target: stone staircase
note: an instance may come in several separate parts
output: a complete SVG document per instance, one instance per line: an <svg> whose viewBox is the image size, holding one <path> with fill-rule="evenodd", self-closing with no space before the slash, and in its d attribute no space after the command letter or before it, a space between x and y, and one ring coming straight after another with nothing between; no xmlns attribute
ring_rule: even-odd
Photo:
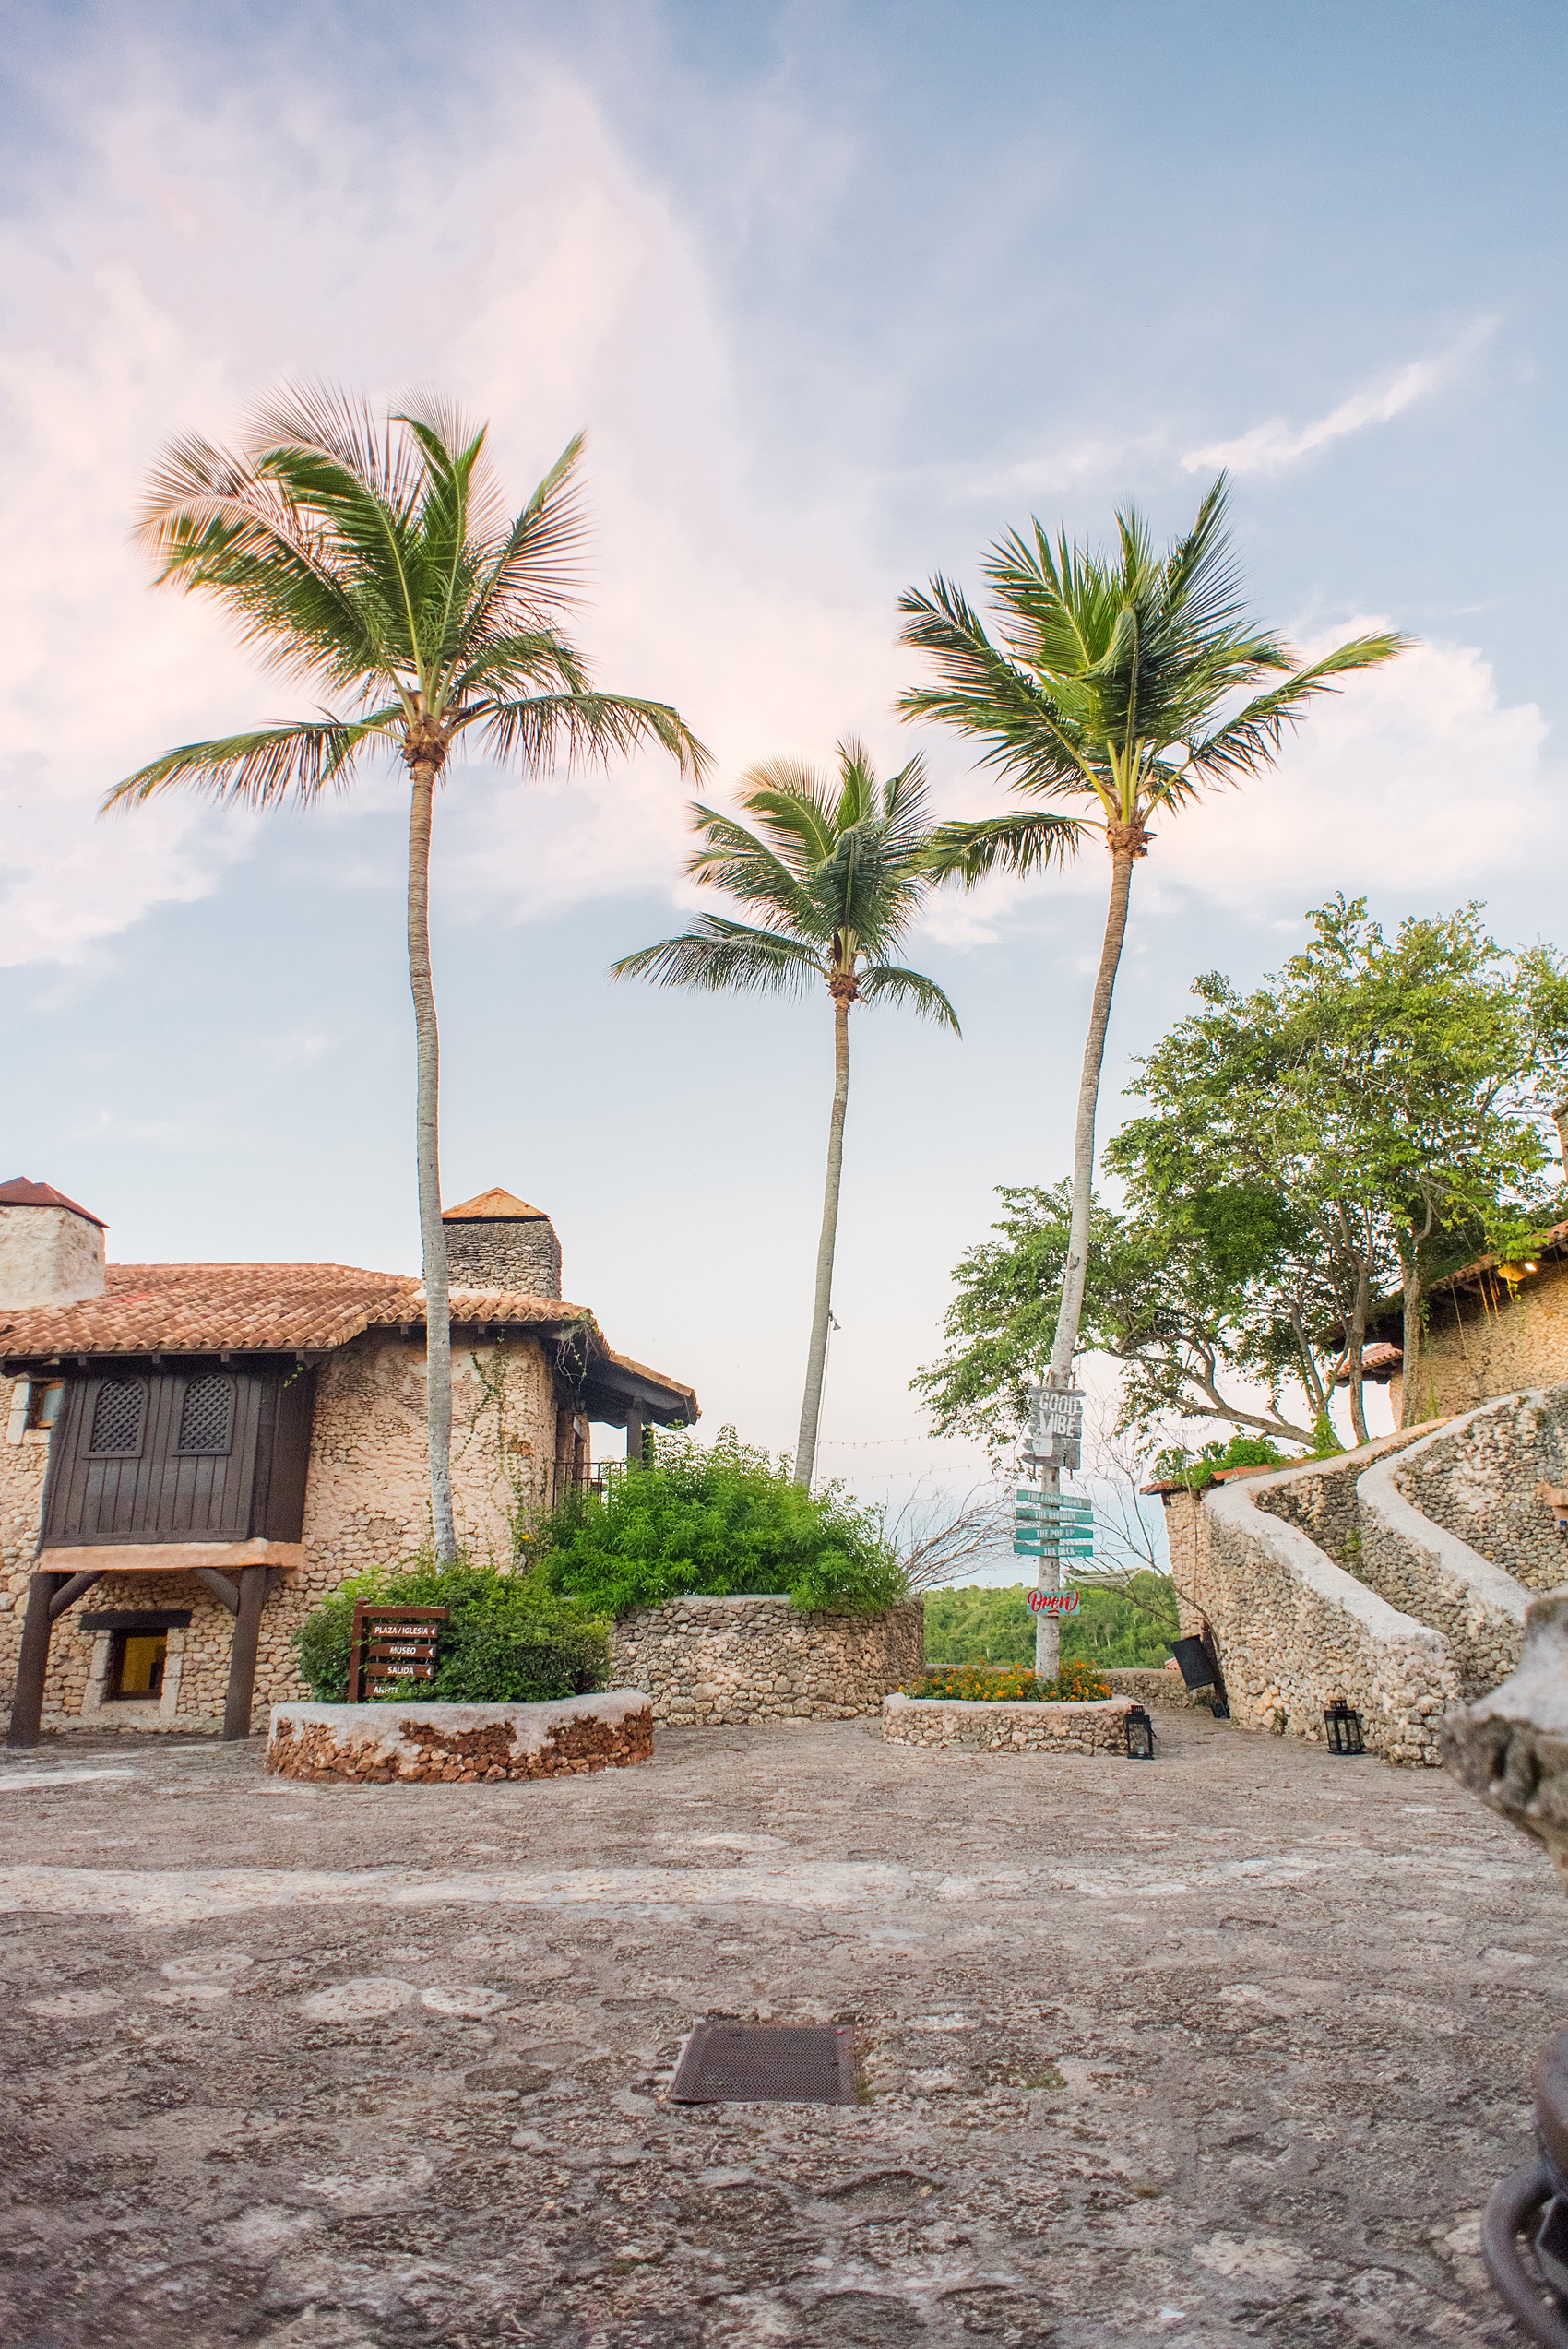
<svg viewBox="0 0 1568 2349"><path fill-rule="evenodd" d="M1219 1661L1233 1717L1249 1726L1322 1740L1324 1706L1341 1696L1361 1714L1368 1749L1395 1762L1436 1767L1443 1715L1496 1688L1518 1665L1531 1597L1568 1584L1568 1541L1540 1488L1568 1483L1568 1385L1504 1396L1455 1418L1397 1432L1349 1453L1277 1471L1237 1472L1202 1495L1165 1494L1183 1632L1205 1633Z"/></svg>

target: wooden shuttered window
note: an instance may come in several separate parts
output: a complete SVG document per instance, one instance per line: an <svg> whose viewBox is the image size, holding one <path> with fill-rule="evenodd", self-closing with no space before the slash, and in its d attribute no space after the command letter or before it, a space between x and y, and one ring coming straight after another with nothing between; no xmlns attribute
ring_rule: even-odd
<svg viewBox="0 0 1568 2349"><path fill-rule="evenodd" d="M46 1548L125 1543L300 1539L311 1430L314 1379L309 1371L232 1370L205 1362L182 1370L132 1366L70 1376L52 1435L42 1543Z"/></svg>

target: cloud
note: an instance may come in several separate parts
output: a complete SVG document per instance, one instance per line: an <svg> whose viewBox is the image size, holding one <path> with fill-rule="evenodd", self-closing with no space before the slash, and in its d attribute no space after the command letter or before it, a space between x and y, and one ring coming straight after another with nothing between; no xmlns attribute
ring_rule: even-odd
<svg viewBox="0 0 1568 2349"><path fill-rule="evenodd" d="M1351 394L1326 415L1295 431L1284 417L1272 418L1234 440L1212 444L1184 455L1181 462L1187 472L1224 469L1235 474L1278 471L1307 455L1372 425L1386 423L1448 381L1495 329L1495 319L1476 321L1442 353L1412 362Z"/></svg>
<svg viewBox="0 0 1568 2349"><path fill-rule="evenodd" d="M200 897L250 848L255 825L174 799L108 825L94 820L103 788L167 745L287 716L300 698L232 644L216 611L153 594L126 535L148 464L163 440L184 429L228 438L262 388L291 374L336 377L383 397L428 374L493 425L493 453L518 502L576 428L590 428L587 484L595 528L589 599L575 627L607 686L674 701L716 753L720 777L781 749L825 758L846 730L899 748L889 710L898 680L889 595L865 555L864 489L790 466L788 450L760 451L699 233L627 156L578 82L518 53L486 101L466 92L464 138L407 146L395 181L380 169L386 125L351 113L351 97L250 85L197 112L128 70L123 93L80 121L81 140L37 197L49 220L16 220L0 237L0 263L16 322L0 364L7 446L0 516L8 559L0 594L8 680L0 691L0 963L75 962L157 905ZM520 919L671 878L684 848L686 788L664 757L648 755L560 788L459 769L443 805L442 887ZM313 824L315 860L362 882L368 829L352 818ZM393 790L369 783L350 806L385 812Z"/></svg>
<svg viewBox="0 0 1568 2349"><path fill-rule="evenodd" d="M1152 883L1174 882L1230 911L1267 916L1300 910L1337 887L1383 898L1443 891L1468 897L1488 875L1516 869L1525 850L1550 870L1568 848L1568 821L1561 790L1541 753L1549 726L1536 705L1502 702L1490 662L1473 647L1421 643L1382 668L1348 679L1342 692L1320 703L1285 746L1277 767L1238 790L1215 793L1180 815L1162 818L1146 872ZM1388 626L1386 619L1355 618L1303 647L1310 659L1348 636Z"/></svg>

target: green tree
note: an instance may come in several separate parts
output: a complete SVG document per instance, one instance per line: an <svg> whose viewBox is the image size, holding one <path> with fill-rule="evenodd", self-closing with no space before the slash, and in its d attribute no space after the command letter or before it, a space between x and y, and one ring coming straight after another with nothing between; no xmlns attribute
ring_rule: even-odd
<svg viewBox="0 0 1568 2349"><path fill-rule="evenodd" d="M1177 1220L1217 1189L1241 1181L1273 1194L1282 1216L1301 1234L1348 1342L1352 1418L1358 1441L1366 1441L1360 1365L1370 1302L1384 1278L1397 1276L1402 1299L1405 1420L1420 1416L1419 1369L1423 1298L1432 1272L1517 1228L1529 1212L1547 1154L1530 1086L1534 1048L1526 986L1516 965L1486 932L1477 904L1443 918L1406 920L1389 939L1361 900L1336 896L1310 915L1311 943L1245 998L1215 973L1195 983L1203 1010L1174 1028L1143 1064L1135 1087L1149 1111L1123 1129L1107 1154L1145 1207Z"/></svg>
<svg viewBox="0 0 1568 2349"><path fill-rule="evenodd" d="M1568 1183L1568 958L1555 948L1539 942L1518 956L1518 973L1524 991L1531 1044L1531 1077L1533 1096L1543 1116L1550 1120L1559 1148L1559 1182Z"/></svg>
<svg viewBox="0 0 1568 2349"><path fill-rule="evenodd" d="M417 1169L426 1314L429 1465L434 1556L444 1565L457 1557L450 1485L451 1395L446 1259L439 1183L438 1038L428 931L429 854L434 789L458 746L533 774L561 759L602 758L653 741L697 774L707 755L672 707L597 691L560 624L582 526L572 480L583 442L574 439L518 514L509 519L485 457L486 433L434 400L382 417L342 394L303 388L259 412L235 452L193 438L172 444L153 477L139 528L160 585L216 599L268 670L323 692L339 706L315 718L170 750L109 792L104 807L130 807L175 788L236 805L314 804L326 789L343 790L368 758L401 760L410 778L406 937L417 1039Z"/></svg>
<svg viewBox="0 0 1568 2349"><path fill-rule="evenodd" d="M1123 1365L1122 1416L1126 1425L1153 1430L1171 1416L1205 1419L1311 1446L1327 1407L1332 1300L1314 1291L1312 1267L1301 1262L1297 1234L1270 1195L1234 1184L1207 1197L1199 1215L1160 1216L1135 1208L1122 1214L1097 1201L1092 1211L1082 1327L1089 1344ZM945 1353L910 1382L932 1408L938 1432L959 1432L986 1442L995 1459L1012 1448L1026 1420L1028 1388L1039 1383L1051 1342L1073 1222L1069 1185L1001 1188L997 1237L968 1249L954 1273L955 1295L944 1320ZM1307 1394L1306 1422L1287 1416L1280 1394L1293 1378Z"/></svg>
<svg viewBox="0 0 1568 2349"><path fill-rule="evenodd" d="M1110 902L1082 1067L1074 1143L1073 1223L1048 1370L1053 1383L1069 1382L1087 1275L1097 1103L1112 993L1125 931L1133 863L1147 852L1152 820L1194 803L1204 789L1240 784L1277 759L1285 730L1346 674L1388 659L1406 641L1389 633L1359 637L1309 666L1245 619L1225 525L1227 490L1223 475L1204 498L1193 528L1161 558L1134 510L1117 516L1119 547L1111 557L1049 537L1037 519L1028 537L1014 531L993 545L980 566L999 623L995 641L960 588L943 578L902 597L903 641L932 657L942 682L906 693L899 706L906 718L937 718L984 747L981 763L1004 775L1027 805L997 818L944 826L938 847L946 870L971 885L994 870L1027 873L1074 855L1087 830L1099 829L1112 862ZM1087 809L1072 816L1028 803L1044 801Z"/></svg>
<svg viewBox="0 0 1568 2349"><path fill-rule="evenodd" d="M807 1369L793 1469L796 1479L809 1489L814 1466L830 1313L849 1074L849 1014L854 1003L905 1002L958 1033L957 1015L935 981L889 960L914 921L932 885L932 840L922 763L919 756L879 786L863 746L851 739L839 748L837 775L831 778L790 760L766 761L746 774L740 801L757 830L698 803L692 810L704 845L692 856L687 872L760 912L763 926L749 926L719 915L702 915L687 931L628 955L612 966L612 975L718 991L795 994L826 986L834 1013L835 1077Z"/></svg>

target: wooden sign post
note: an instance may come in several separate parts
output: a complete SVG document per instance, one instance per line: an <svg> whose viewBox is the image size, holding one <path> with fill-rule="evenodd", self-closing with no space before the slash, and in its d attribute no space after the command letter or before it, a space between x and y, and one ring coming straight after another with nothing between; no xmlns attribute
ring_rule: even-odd
<svg viewBox="0 0 1568 2349"><path fill-rule="evenodd" d="M448 1609L386 1607L363 1600L355 1603L352 1624L348 1702L351 1703L400 1692L410 1684L434 1680L438 1627L448 1619Z"/></svg>

